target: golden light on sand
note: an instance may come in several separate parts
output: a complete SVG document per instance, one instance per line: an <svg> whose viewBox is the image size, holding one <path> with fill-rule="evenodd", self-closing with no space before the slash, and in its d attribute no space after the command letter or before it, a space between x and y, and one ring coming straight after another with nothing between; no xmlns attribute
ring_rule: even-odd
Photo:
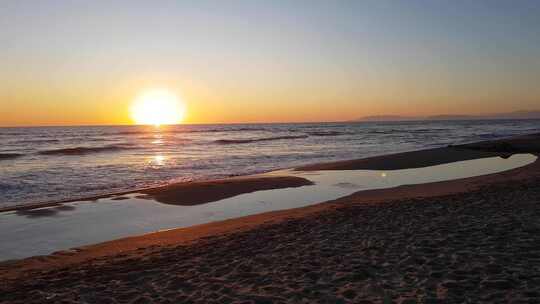
<svg viewBox="0 0 540 304"><path fill-rule="evenodd" d="M185 113L185 105L176 95L169 91L164 89L154 89L145 91L136 97L131 107L131 117L136 124L151 125L160 126L158 125L177 124L183 121Z"/></svg>

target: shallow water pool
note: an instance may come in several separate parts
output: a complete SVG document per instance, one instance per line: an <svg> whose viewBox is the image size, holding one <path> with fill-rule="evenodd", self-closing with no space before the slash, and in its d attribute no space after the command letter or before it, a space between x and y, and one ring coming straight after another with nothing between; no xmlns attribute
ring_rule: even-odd
<svg viewBox="0 0 540 304"><path fill-rule="evenodd" d="M140 234L181 227L185 227L265 212L301 207L338 198L363 190L388 188L408 184L418 184L456 179L483 175L505 171L524 166L536 161L537 157L531 154L516 154L507 159L495 157L464 161L422 168L385 171L379 170L321 171L308 172L289 170L276 171L265 175L293 175L303 177L313 181L315 185L293 188L258 191L196 206L177 206L162 204L152 200L137 198L140 194L123 195L128 199L120 200L116 197L100 199L93 202L83 201L67 203L57 207L42 208L22 212L13 211L0 213L0 260L13 259L45 254L80 246Z"/></svg>

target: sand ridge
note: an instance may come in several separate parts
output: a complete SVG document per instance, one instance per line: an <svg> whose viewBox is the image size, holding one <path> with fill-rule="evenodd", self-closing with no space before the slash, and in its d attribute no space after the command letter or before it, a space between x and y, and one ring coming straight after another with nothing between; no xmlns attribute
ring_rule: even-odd
<svg viewBox="0 0 540 304"><path fill-rule="evenodd" d="M264 190L298 187L314 184L310 181L303 178L292 176L256 176L252 177L242 177L200 182L179 183L145 190L139 192L146 194L160 203L189 206L201 204L220 200L241 194Z"/></svg>
<svg viewBox="0 0 540 304"><path fill-rule="evenodd" d="M296 168L296 170L303 171L338 170L393 170L425 167L449 163L459 161L498 156L503 157L508 157L514 153L540 153L540 134L527 134L529 135L518 136L510 138L459 145L451 145L445 147L421 150L356 159L307 165Z"/></svg>

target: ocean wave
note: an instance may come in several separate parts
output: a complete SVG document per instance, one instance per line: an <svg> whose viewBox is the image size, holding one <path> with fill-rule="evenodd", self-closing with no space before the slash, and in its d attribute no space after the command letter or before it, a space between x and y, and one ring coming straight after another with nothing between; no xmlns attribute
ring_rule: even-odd
<svg viewBox="0 0 540 304"><path fill-rule="evenodd" d="M60 140L56 139L42 139L36 138L38 139L25 139L17 141L15 142L19 144L24 143L32 144L43 143L53 143L60 142Z"/></svg>
<svg viewBox="0 0 540 304"><path fill-rule="evenodd" d="M23 154L13 153L0 153L0 160L5 160L17 158L23 156Z"/></svg>
<svg viewBox="0 0 540 304"><path fill-rule="evenodd" d="M39 151L38 153L44 155L84 155L88 154L106 152L110 152L124 150L135 149L131 146L121 145L106 145L108 146L94 147L79 147L67 148L55 149Z"/></svg>
<svg viewBox="0 0 540 304"><path fill-rule="evenodd" d="M428 128L426 129L414 129L410 131L413 133L433 133L446 131L450 131L450 129L446 128Z"/></svg>
<svg viewBox="0 0 540 304"><path fill-rule="evenodd" d="M188 132L199 133L199 132L206 133L225 132L235 132L254 131L269 131L269 129L263 128L237 128L233 129L218 129L198 130L190 130L186 132L190 133Z"/></svg>
<svg viewBox="0 0 540 304"><path fill-rule="evenodd" d="M285 136L267 137L263 138L241 139L226 139L216 140L215 143L223 145L234 144L243 144L256 142L269 141L277 140L292 139L300 139L310 137L307 135L298 135L294 136Z"/></svg>
<svg viewBox="0 0 540 304"><path fill-rule="evenodd" d="M133 135L142 134L146 134L151 133L149 134L158 133L160 132L153 132L155 131L150 132L146 131L118 131L120 132L108 133L105 135Z"/></svg>
<svg viewBox="0 0 540 304"><path fill-rule="evenodd" d="M351 132L331 131L318 131L316 132L309 132L307 133L311 136L320 136L318 137L327 136L336 136L347 135L351 135L355 134Z"/></svg>
<svg viewBox="0 0 540 304"><path fill-rule="evenodd" d="M109 135L129 135L150 134L170 134L193 133L206 133L229 132L235 132L258 131L269 131L265 128L246 128L224 129L219 128L217 129L205 129L191 130L187 129L181 130L171 130L149 131L140 130L134 131L122 131L106 134Z"/></svg>
<svg viewBox="0 0 540 304"><path fill-rule="evenodd" d="M400 134L404 133L413 134L432 133L443 132L447 132L451 131L451 129L445 128L434 128L414 129L409 129L405 128L403 129L396 129L382 130L378 130L372 131L372 133L379 134Z"/></svg>

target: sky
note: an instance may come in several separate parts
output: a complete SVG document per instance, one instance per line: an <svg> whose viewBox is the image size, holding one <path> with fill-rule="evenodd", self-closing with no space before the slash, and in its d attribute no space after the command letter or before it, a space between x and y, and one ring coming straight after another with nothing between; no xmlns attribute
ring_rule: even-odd
<svg viewBox="0 0 540 304"><path fill-rule="evenodd" d="M540 109L540 1L422 1L418 0L398 1L295 1L202 1L106 1L0 0L0 125L132 124L129 112L130 103L144 90L159 88L174 92L186 105L185 123L221 123L319 121L338 121L373 115L477 114Z"/></svg>

